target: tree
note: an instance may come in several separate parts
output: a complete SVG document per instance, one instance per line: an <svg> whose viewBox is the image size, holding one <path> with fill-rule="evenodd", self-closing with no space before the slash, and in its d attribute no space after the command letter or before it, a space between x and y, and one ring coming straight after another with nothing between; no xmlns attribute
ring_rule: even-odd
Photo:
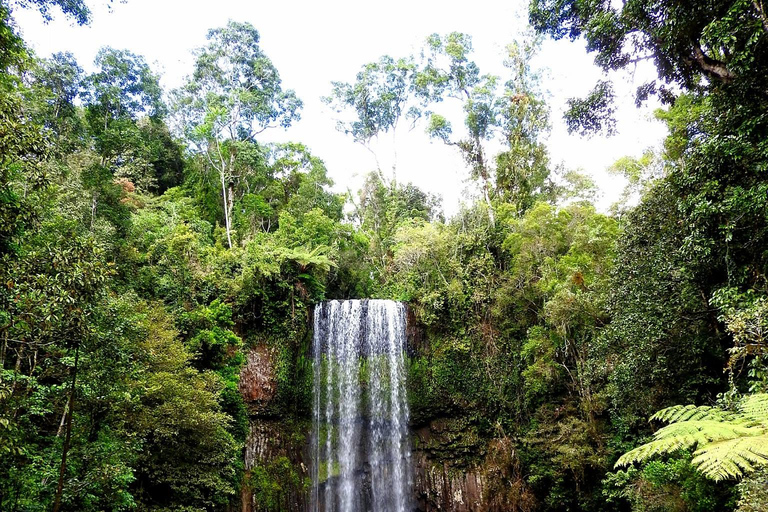
<svg viewBox="0 0 768 512"><path fill-rule="evenodd" d="M449 120L442 115L434 113L430 114L427 131L431 136L458 148L470 170L472 178L481 180L483 194L492 226L494 222L494 211L491 201L491 182L493 170L486 146L487 142L493 138L499 127L502 101L497 92L498 77L489 74L481 75L478 65L469 59L472 49L471 36L454 32L444 36L433 34L427 38L426 63L415 78L420 97L439 102L448 96L462 102L466 135L459 139L452 138L453 129Z"/></svg>
<svg viewBox="0 0 768 512"><path fill-rule="evenodd" d="M359 193L359 202L355 206L354 215L363 230L369 234L370 242L369 253L377 272L382 275L389 262L395 242L394 237L399 226L413 219L435 220L442 215L439 197L424 192L410 183L403 185L393 181L386 183L377 173L369 173Z"/></svg>
<svg viewBox="0 0 768 512"><path fill-rule="evenodd" d="M0 256L14 251L18 244L16 237L35 221L37 210L32 196L24 191L36 192L44 189L49 179L42 164L49 157L50 147L47 140L41 132L41 128L24 115L19 98L11 94L0 94Z"/></svg>
<svg viewBox="0 0 768 512"><path fill-rule="evenodd" d="M123 50L103 48L97 53L94 63L99 70L88 78L86 117L95 143L95 149L101 159L101 166L108 168L113 175L128 178L144 189L155 187L155 178L151 163L142 150L141 135L137 122L145 117L158 122L165 110L158 76L153 73L142 57Z"/></svg>
<svg viewBox="0 0 768 512"><path fill-rule="evenodd" d="M352 136L355 142L362 144L376 158L377 172L382 173L376 154L371 146L372 140L391 131L394 144L399 121L404 117L415 122L422 114L422 110L413 101L415 97L414 76L417 70L413 57L395 59L389 56L382 56L378 62L365 64L357 75L354 83L332 82L333 88L330 96L322 99L340 113L347 110L353 110L357 118L351 121L338 121L338 129ZM396 152L392 167L394 179L396 171Z"/></svg>
<svg viewBox="0 0 768 512"><path fill-rule="evenodd" d="M38 10L43 17L45 21L50 21L54 18L50 10L52 6L58 7L65 15L71 18L80 25L84 25L89 23L91 19L91 12L84 0L11 0L11 3L24 8L33 8Z"/></svg>
<svg viewBox="0 0 768 512"><path fill-rule="evenodd" d="M257 135L270 127L281 126L286 128L299 118L300 101L292 90L284 90L277 70L259 46L259 33L251 24L230 21L226 27L210 30L207 36L209 44L198 51L194 72L183 87L173 92L176 113L180 129L197 154L219 175L226 233L229 246L232 247L231 226L234 197L233 186L239 178L234 167L238 151L238 143L253 143Z"/></svg>
<svg viewBox="0 0 768 512"><path fill-rule="evenodd" d="M80 25L84 25L90 23L90 10L84 0L11 0L0 5L0 82L5 82L8 78L7 74L14 68L18 70L28 63L28 54L22 39L16 33L12 24L11 15L14 6L24 8L35 8L40 12L46 22L52 20L53 16L50 11L51 6L59 7L64 14Z"/></svg>
<svg viewBox="0 0 768 512"><path fill-rule="evenodd" d="M37 122L57 138L56 150L61 153L68 153L83 145L83 123L75 102L83 92L84 72L71 53L55 53L51 58L37 61L30 71L28 79L30 83L30 101L35 108L34 116Z"/></svg>
<svg viewBox="0 0 768 512"><path fill-rule="evenodd" d="M555 38L586 39L588 51L596 52L595 62L606 71L627 68L642 60L653 61L659 78L637 88L637 100L642 101L652 94L657 94L666 102L673 102L677 88L693 92L722 90L745 96L753 95L765 101L768 97L764 82L764 71L768 65L768 18L762 0L709 0L693 3L682 0L665 1L641 0L617 3L582 0L533 0L530 5L530 22L538 30ZM600 81L586 101L575 101L566 115L571 130L580 128L587 133L595 133L612 122L612 88L608 82Z"/></svg>
<svg viewBox="0 0 768 512"><path fill-rule="evenodd" d="M504 64L511 71L512 75L505 85L499 114L502 134L508 146L496 156L496 192L501 200L514 205L520 217L539 200L555 200L556 188L550 178L550 164L548 151L542 139L549 131L549 109L541 94L538 73L532 68L531 63L539 49L541 42L539 38L530 38L508 45L508 57Z"/></svg>

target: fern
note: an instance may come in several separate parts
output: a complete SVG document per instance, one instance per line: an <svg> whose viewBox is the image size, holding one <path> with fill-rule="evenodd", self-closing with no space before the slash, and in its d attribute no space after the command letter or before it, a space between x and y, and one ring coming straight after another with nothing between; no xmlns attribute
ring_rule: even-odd
<svg viewBox="0 0 768 512"><path fill-rule="evenodd" d="M768 394L755 394L742 399L736 411L727 411L719 407L701 406L674 406L657 412L651 419L670 423L655 433L653 440L624 454L616 463L616 467L622 467L637 462L643 462L656 455L687 449L695 449L692 464L707 477L717 481L733 478L738 479L762 466L768 466Z"/></svg>
<svg viewBox="0 0 768 512"><path fill-rule="evenodd" d="M758 422L764 422L768 421L768 393L757 394L751 395L742 400L740 406L741 413L745 416L753 419Z"/></svg>

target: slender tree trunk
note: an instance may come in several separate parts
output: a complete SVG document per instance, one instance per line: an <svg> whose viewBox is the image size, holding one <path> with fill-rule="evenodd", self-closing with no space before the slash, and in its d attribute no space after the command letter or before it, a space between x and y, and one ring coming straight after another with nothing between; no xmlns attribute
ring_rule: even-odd
<svg viewBox="0 0 768 512"><path fill-rule="evenodd" d="M4 334L4 340L2 348L2 351L0 351L0 370L4 369L6 355L8 347L8 333L7 330ZM0 376L0 381L1 383L2 379Z"/></svg>
<svg viewBox="0 0 768 512"><path fill-rule="evenodd" d="M488 179L487 177L484 177L483 180L484 185L483 190L484 199L487 205L491 227L495 227L495 216L493 207L490 198L490 193Z"/></svg>
<svg viewBox="0 0 768 512"><path fill-rule="evenodd" d="M64 479L66 471L66 460L68 451L70 447L72 427L72 423L74 404L76 379L78 370L80 343L78 343L75 352L75 361L71 383L70 391L69 395L65 437L62 448L62 452L58 484L52 511L59 512L61 507L61 500L63 492Z"/></svg>
<svg viewBox="0 0 768 512"><path fill-rule="evenodd" d="M24 354L25 346L23 343L16 352L16 357L17 357L14 368L14 376L13 381L11 386L10 395L13 396L21 369L21 362Z"/></svg>
<svg viewBox="0 0 768 512"><path fill-rule="evenodd" d="M230 230L229 207L228 209L227 190L224 169L222 169L220 173L221 182L222 190L222 195L224 212L225 220L225 225L228 243L229 248L232 249L232 244Z"/></svg>
<svg viewBox="0 0 768 512"><path fill-rule="evenodd" d="M768 17L765 12L762 0L752 0L753 5L758 12L762 22L763 27L767 33L768 31Z"/></svg>
<svg viewBox="0 0 768 512"><path fill-rule="evenodd" d="M96 210L97 204L96 194L95 191L92 197L91 214L90 232L91 231L93 231L94 227Z"/></svg>
<svg viewBox="0 0 768 512"><path fill-rule="evenodd" d="M234 198L234 190L231 182L228 186L227 197L227 208L229 211L229 216L230 228L231 230L233 212Z"/></svg>
<svg viewBox="0 0 768 512"><path fill-rule="evenodd" d="M485 164L485 160L483 152L483 148L480 139L476 135L475 140L476 161L478 168L478 173L483 182L483 196L488 208L489 218L491 227L495 227L495 216L493 207L490 198L489 172Z"/></svg>
<svg viewBox="0 0 768 512"><path fill-rule="evenodd" d="M65 404L62 414L59 426L57 430L56 437L61 437L65 427L68 416L69 408L69 399Z"/></svg>

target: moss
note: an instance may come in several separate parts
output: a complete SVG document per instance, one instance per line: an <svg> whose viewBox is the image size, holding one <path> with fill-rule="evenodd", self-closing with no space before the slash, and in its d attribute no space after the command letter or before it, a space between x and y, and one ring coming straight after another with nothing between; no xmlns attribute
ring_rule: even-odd
<svg viewBox="0 0 768 512"><path fill-rule="evenodd" d="M258 466L252 469L246 483L252 494L259 510L265 512L277 512L291 509L293 502L298 494L306 492L311 484L297 469L288 457L279 457L262 466Z"/></svg>

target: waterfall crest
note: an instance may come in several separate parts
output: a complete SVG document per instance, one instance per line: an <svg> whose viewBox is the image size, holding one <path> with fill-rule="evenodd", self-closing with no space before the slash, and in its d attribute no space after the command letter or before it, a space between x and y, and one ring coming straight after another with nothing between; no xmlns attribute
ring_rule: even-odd
<svg viewBox="0 0 768 512"><path fill-rule="evenodd" d="M409 510L412 482L408 425L409 414L405 386L405 339L406 321L404 305L395 301L381 300L348 300L323 302L315 309L313 347L313 389L314 397L312 443L313 456L311 510L318 512L404 512Z"/></svg>

